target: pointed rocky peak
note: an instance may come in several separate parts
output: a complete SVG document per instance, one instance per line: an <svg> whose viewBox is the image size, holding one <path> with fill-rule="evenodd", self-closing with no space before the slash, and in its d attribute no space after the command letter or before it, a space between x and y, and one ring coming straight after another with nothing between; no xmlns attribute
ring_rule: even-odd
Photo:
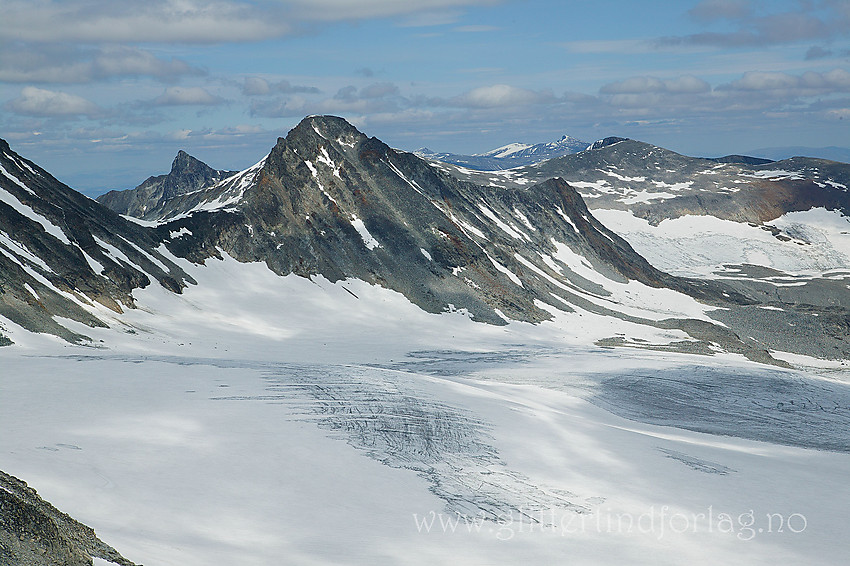
<svg viewBox="0 0 850 566"><path fill-rule="evenodd" d="M219 172L213 169L203 162L190 155L183 150L180 150L174 159L168 177L172 178L190 176L208 179L217 177Z"/></svg>

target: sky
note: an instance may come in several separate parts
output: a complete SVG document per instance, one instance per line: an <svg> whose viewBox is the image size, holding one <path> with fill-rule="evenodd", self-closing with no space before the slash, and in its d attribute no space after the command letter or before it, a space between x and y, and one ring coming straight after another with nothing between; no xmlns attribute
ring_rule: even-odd
<svg viewBox="0 0 850 566"><path fill-rule="evenodd" d="M480 153L512 142L539 143L569 135L590 142L608 136L632 137L689 155L716 156L775 146L850 147L850 0L345 0L149 0L142 2L106 0L0 0L0 138L67 184L91 196L108 190L134 187L150 175L166 173L180 148L218 169L241 170L258 161L307 114L331 114L345 117L362 131L400 149Z"/></svg>

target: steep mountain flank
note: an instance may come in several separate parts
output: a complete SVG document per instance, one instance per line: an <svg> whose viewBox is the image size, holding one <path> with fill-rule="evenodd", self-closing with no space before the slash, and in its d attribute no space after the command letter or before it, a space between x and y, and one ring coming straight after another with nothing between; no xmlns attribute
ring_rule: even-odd
<svg viewBox="0 0 850 566"><path fill-rule="evenodd" d="M134 307L133 289L147 286L153 281L174 292L179 292L191 279L177 266L158 251L153 232L123 218L58 181L38 166L14 153L5 141L0 140L0 315L31 331L52 333L71 341L79 341L85 338L62 325L54 317L66 318L90 326L104 326L90 308L97 304L115 312Z"/></svg>

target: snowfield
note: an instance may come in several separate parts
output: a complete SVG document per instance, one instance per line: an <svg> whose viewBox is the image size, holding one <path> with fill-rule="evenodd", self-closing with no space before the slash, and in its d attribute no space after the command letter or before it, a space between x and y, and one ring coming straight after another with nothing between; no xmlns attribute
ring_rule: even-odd
<svg viewBox="0 0 850 566"><path fill-rule="evenodd" d="M21 478L62 511L95 528L100 538L138 564L183 566L309 564L704 564L841 564L850 549L842 524L847 515L846 477L850 477L850 375L840 363L789 371L756 364L734 355L703 356L596 347L595 339L615 334L656 343L683 339L683 333L659 330L577 310L540 325L514 323L500 327L472 322L464 312L426 314L394 292L353 280L334 283L320 278L276 277L264 264L240 264L228 258L198 266L174 259L199 282L177 297L155 285L134 293L140 308L118 315L97 311L113 328L93 329L62 321L94 338L97 347L79 347L3 324L16 345L0 349L0 469Z"/></svg>

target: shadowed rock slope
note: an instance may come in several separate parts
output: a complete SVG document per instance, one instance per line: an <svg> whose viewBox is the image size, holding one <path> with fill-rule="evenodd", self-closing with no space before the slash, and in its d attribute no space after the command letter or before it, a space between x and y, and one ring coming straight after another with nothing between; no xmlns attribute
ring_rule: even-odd
<svg viewBox="0 0 850 566"><path fill-rule="evenodd" d="M92 311L102 307L118 313L124 308L134 308L133 289L145 287L155 281L173 292L179 292L191 279L177 266L158 251L154 232L127 220L58 181L38 166L13 152L5 141L0 140L0 314L13 323L33 332L48 332L74 342L84 340L84 336L63 326L54 317L66 318L92 327L105 325Z"/></svg>

